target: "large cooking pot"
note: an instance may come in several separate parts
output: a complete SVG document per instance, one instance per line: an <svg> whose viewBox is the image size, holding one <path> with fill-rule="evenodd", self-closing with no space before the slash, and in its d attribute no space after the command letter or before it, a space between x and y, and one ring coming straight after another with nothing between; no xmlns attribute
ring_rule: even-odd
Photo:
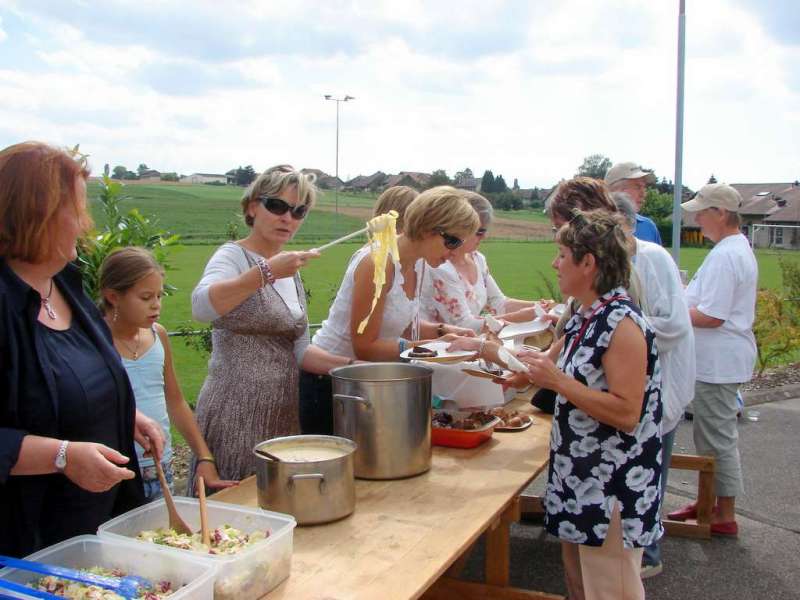
<svg viewBox="0 0 800 600"><path fill-rule="evenodd" d="M367 479L394 479L412 476L429 470L431 463L431 379L433 371L430 367L416 364L392 363L366 363L332 369L334 434L355 441L358 447L354 462L356 477Z"/></svg>
<svg viewBox="0 0 800 600"><path fill-rule="evenodd" d="M354 512L355 502L353 457L357 445L350 440L332 436L314 435L300 435L275 438L258 444L252 450L258 459L256 468L258 501L261 508L293 515L300 526L330 522L344 517ZM264 450L280 459L276 461L259 454L258 450Z"/></svg>

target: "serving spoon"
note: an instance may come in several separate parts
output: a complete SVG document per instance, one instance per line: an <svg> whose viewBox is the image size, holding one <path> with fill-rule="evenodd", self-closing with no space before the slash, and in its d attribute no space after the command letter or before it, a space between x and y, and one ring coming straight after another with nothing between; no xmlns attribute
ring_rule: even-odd
<svg viewBox="0 0 800 600"><path fill-rule="evenodd" d="M200 513L201 533L202 543L209 548L211 547L210 535L208 525L207 506L206 499L204 478L200 475L197 481Z"/></svg>
<svg viewBox="0 0 800 600"><path fill-rule="evenodd" d="M272 454L267 451L260 448L256 448L255 451L256 453L276 462L282 462L282 460L278 457L276 455Z"/></svg>
<svg viewBox="0 0 800 600"><path fill-rule="evenodd" d="M154 462L168 512L169 520L169 527L179 533L182 534L192 535L192 530L180 516L175 505L170 489L168 485L160 462L157 460Z"/></svg>

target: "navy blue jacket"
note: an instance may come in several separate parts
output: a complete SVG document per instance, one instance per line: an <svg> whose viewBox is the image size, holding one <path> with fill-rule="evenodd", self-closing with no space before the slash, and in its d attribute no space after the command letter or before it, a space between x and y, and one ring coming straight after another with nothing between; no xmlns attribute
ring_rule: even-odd
<svg viewBox="0 0 800 600"><path fill-rule="evenodd" d="M9 472L18 460L22 439L28 434L58 438L58 401L55 383L43 344L42 331L36 324L41 303L39 294L16 275L0 257L0 554L23 555L36 550L39 543L38 526L45 497L52 478L64 478L62 474L30 476L12 476ZM135 401L127 375L112 341L111 334L99 311L83 291L80 273L76 265L69 265L53 278L71 308L73 315L99 350L112 374L120 403L124 408L117 423L109 423L108 428L117 427L122 445L118 450L130 458L129 468L136 473L136 478L119 483L112 514L103 517L108 518L142 504L144 500L141 478L133 442L135 414ZM84 529L80 523L74 523L76 532Z"/></svg>

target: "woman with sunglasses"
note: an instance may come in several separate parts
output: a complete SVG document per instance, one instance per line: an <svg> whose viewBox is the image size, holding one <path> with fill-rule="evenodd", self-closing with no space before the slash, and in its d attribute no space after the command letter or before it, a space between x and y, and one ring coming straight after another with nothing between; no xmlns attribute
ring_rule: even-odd
<svg viewBox="0 0 800 600"><path fill-rule="evenodd" d="M374 266L369 246L363 247L351 261L327 318L313 338L313 343L330 352L369 361L397 360L402 350L449 333L464 334L468 331L454 326L422 321L419 314L418 299L421 277L425 269L438 266L452 257L453 253L479 226L479 217L457 189L447 186L439 186L421 193L407 208L405 214L404 233L397 238L400 261L388 262L386 268L386 280L365 330L358 334L358 325L369 314L374 293L373 276Z"/></svg>
<svg viewBox="0 0 800 600"><path fill-rule="evenodd" d="M452 257L440 266L426 271L421 293L421 305L423 318L467 328L477 333L484 328L485 318L480 315L488 313L506 321L517 322L535 318L533 307L534 302L507 298L502 292L489 271L486 259L478 250L480 244L486 236L493 217L493 209L488 200L476 192L462 192L480 219L480 226L474 234L467 237L462 245L454 251Z"/></svg>
<svg viewBox="0 0 800 600"><path fill-rule="evenodd" d="M317 193L313 175L303 173L286 164L267 169L245 191L241 203L245 221L251 230L247 238L222 245L212 257L192 295L193 317L198 320L212 323L213 348L206 379L198 397L196 415L199 426L212 455L193 459L214 461L222 479L238 480L250 475L256 470L252 449L256 443L269 438L299 433L298 404L298 368L322 374L334 367L349 364L351 358L334 355L309 345L308 324L304 288L297 270L319 255L316 251L283 251L284 245L292 239L314 202ZM188 489L195 490L191 480Z"/></svg>

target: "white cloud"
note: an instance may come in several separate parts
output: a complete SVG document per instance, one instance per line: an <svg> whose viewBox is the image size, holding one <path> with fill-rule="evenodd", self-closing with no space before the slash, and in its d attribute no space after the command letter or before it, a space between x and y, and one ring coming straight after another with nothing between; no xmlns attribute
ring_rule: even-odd
<svg viewBox="0 0 800 600"><path fill-rule="evenodd" d="M334 103L323 101L323 94L351 94L356 100L340 106L340 176L382 171L446 169L451 174L469 165L478 175L488 168L524 185L547 185L573 173L585 155L600 151L615 160L635 160L670 178L673 170L677 14L673 3L567 0L558 3L494 2L441 3L405 2L296 2L284 7L252 0L220 12L217 3L201 2L190 15L176 3L89 3L64 7L32 0L16 4L8 20L0 21L0 40L6 36L0 63L0 147L30 137L87 148L97 171L104 163L133 165L143 162L165 171L219 171L250 162L258 169L282 161L334 171ZM800 122L800 82L795 69L800 48L774 39L753 11L721 0L690 4L687 25L686 123L684 181L696 189L712 174L727 181L795 180Z"/></svg>

